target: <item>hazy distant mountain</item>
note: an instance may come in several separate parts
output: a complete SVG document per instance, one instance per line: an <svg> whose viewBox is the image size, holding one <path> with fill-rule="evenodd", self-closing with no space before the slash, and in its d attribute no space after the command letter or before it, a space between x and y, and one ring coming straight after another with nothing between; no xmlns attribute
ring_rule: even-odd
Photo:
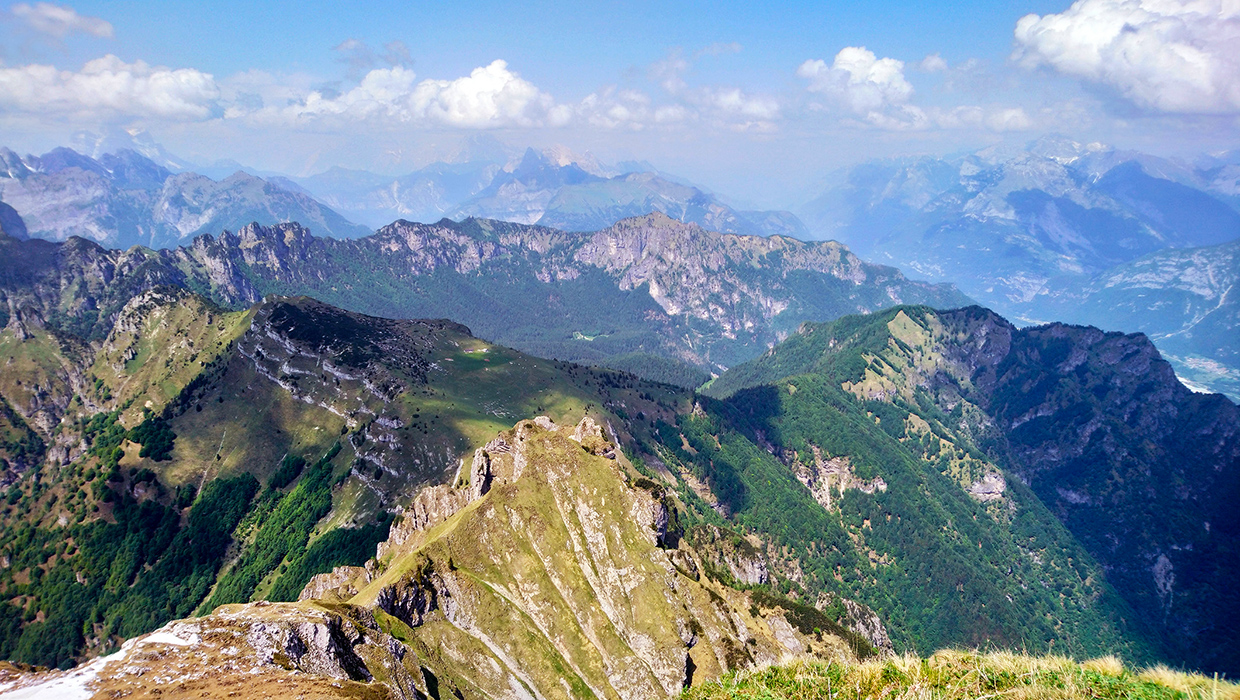
<svg viewBox="0 0 1240 700"><path fill-rule="evenodd" d="M1123 278L1128 273L1116 267L1161 251L1219 245L1240 238L1240 168L1227 153L1192 165L1138 153L1118 151L1096 144L1084 145L1061 138L1043 138L1016 152L988 149L954 159L923 158L867 163L839 175L825 193L801 211L816 236L842 240L864 257L898 265L911 274L937 281L952 281L966 293L1002 313L1028 321L1068 320L1122 330L1146 330L1172 355L1178 354L1161 338L1198 324L1196 306L1169 304L1160 308L1156 325L1144 312L1129 316L1124 326L1104 298L1083 289L1111 289L1099 279ZM1205 339L1203 327L1195 331L1196 348L1215 348L1206 356L1221 362L1236 342L1234 335ZM1142 293L1166 297L1146 275ZM1096 300L1080 307L1066 301L1084 295ZM1180 262L1187 271L1204 258L1191 257ZM1185 271L1183 279L1195 279L1195 273Z"/></svg>
<svg viewBox="0 0 1240 700"><path fill-rule="evenodd" d="M365 171L334 168L314 176L280 181L295 184L321 201L355 220L377 228L399 219L428 222L438 221L454 209L457 205L485 188L501 169L501 164L489 161L473 161L464 163L435 163L407 175L396 177L384 176Z"/></svg>
<svg viewBox="0 0 1240 700"><path fill-rule="evenodd" d="M97 160L102 158L107 154L116 154L126 150L134 151L159 165L173 172L179 172L198 169L188 161L170 153L144 129L136 128L112 129L103 134L86 131L76 132L70 141L69 147L79 153ZM223 175L230 174L240 168L234 168Z"/></svg>
<svg viewBox="0 0 1240 700"><path fill-rule="evenodd" d="M1083 282L1066 282L1036 297L1025 311L1030 315L1096 325L1107 330L1142 331L1151 337L1176 368L1180 376L1196 384L1227 394L1240 403L1240 263L1240 240L1219 245L1200 248L1163 250L1110 269Z"/></svg>
<svg viewBox="0 0 1240 700"><path fill-rule="evenodd" d="M781 234L804 238L808 232L796 216L788 212L739 212L699 188L673 181L655 172L630 172L613 175L595 163L585 163L529 149L517 167L499 173L487 188L459 206L449 217L459 219L470 216L549 226L572 231L598 230L625 218L658 212L683 222L691 222L719 232L755 235Z"/></svg>
<svg viewBox="0 0 1240 700"><path fill-rule="evenodd" d="M759 235L781 234L805 239L809 232L794 214L784 211L738 211L720 201L718 197L678 177L659 171L646 161L627 161L614 165L602 163L589 153L575 153L559 145L540 150L529 148L519 160L507 159L497 142L467 144L451 156L452 161L437 162L404 176L387 176L361 170L334 168L311 177L267 179L290 189L297 187L352 219L378 228L399 219L430 223L446 217L456 220L474 217L543 225L574 231L599 230L628 217L660 212L683 222L692 222L720 232Z"/></svg>
<svg viewBox="0 0 1240 700"><path fill-rule="evenodd" d="M219 181L191 172L176 173L134 150L127 149L93 158L68 148L58 148L42 156L20 156L8 149L0 149L0 198L20 214L30 236L58 241L77 235L117 248L140 244L155 248L175 246L205 232L233 231L253 221L270 224L298 220L320 235L347 238L369 234L370 230L349 221L304 193L293 192L241 171Z"/></svg>
<svg viewBox="0 0 1240 700"><path fill-rule="evenodd" d="M1085 146L1062 139L1044 139L1017 153L1002 153L990 149L952 160L928 158L867 163L842 174L828 191L805 207L802 215L816 236L842 240L861 254L889 261L933 279L952 280L972 295L1001 310L1011 310L1013 303L1030 301L1054 278L1064 275L1090 275L1163 248L1214 245L1240 237L1240 213L1216 196L1215 188L1203 173L1157 158L1108 150L1098 145Z"/></svg>

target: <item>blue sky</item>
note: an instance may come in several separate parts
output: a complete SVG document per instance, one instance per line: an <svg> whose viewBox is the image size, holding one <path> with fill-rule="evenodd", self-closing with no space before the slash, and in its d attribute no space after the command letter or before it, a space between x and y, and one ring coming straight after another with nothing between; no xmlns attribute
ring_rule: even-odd
<svg viewBox="0 0 1240 700"><path fill-rule="evenodd" d="M13 3L0 10L0 140L25 152L65 143L76 130L145 129L173 152L202 163L229 158L260 168L304 175L336 165L399 173L453 153L467 136L485 132L515 147L561 144L606 160L643 159L754 204L788 206L806 195L826 172L870 157L941 153L1001 143L1023 143L1049 131L1172 156L1240 146L1240 11L1232 0L1099 0L1016 2L1006 1L940 4L901 2L835 3L367 3L364 9L331 2L136 2Z"/></svg>

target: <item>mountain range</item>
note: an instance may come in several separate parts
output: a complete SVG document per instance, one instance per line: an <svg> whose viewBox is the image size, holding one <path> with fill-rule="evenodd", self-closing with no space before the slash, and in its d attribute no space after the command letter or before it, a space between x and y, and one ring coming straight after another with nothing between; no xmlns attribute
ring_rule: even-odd
<svg viewBox="0 0 1240 700"><path fill-rule="evenodd" d="M1240 674L1240 511L1240 406L1188 386L1230 387L1236 323L1235 167L1226 155L1189 166L1050 138L1020 150L862 166L808 210L807 218L891 262L962 275L969 287L910 280L896 267L865 262L839 241L809 241L776 232L800 224L791 214L734 211L697 188L638 164L612 168L556 148L499 164L485 148L402 179L333 170L314 181L365 207L454 207L432 224L404 220L336 236L283 218L276 200L337 217L302 180L241 174L217 182L185 170L153 145L109 155L98 138L89 158L67 148L24 159L7 152L0 229L0 652L0 693L132 697L667 698L780 673L779 662L829 663L827 685L881 664L887 688L966 676L981 695L1036 677L1065 693L1123 696L1137 682L1116 660ZM188 188L219 217L260 208L262 220L137 246L70 235L82 221L126 221L126 235L154 236L154 203L175 187ZM996 648L1059 656L985 679L1000 657L936 650ZM1023 328L973 299L1020 310ZM43 219L25 215L34 200L47 202Z"/></svg>
<svg viewBox="0 0 1240 700"><path fill-rule="evenodd" d="M1230 296L1215 263L1208 270L1197 263L1230 257L1229 243L1240 237L1240 195L1235 154L1212 155L1190 164L1052 136L1019 149L992 148L962 156L873 162L837 174L825 193L800 211L814 233L789 211L737 211L710 193L641 161L611 166L561 147L517 152L492 139L476 139L442 160L400 177L338 168L305 178L218 168L242 168L238 163L205 167L223 179L200 176L144 133L103 136L80 133L73 144L92 158L64 148L39 157L3 153L9 178L0 178L0 195L28 222L12 220L8 229L55 241L78 234L114 247L141 244L156 248L183 246L198 234L298 221L319 237L355 238L396 221L485 218L584 232L604 229L625 218L657 212L719 232L807 239L815 236L841 239L864 257L897 265L909 275L957 284L967 295L1021 322L1072 321L1114 330L1147 332L1190 385L1240 398L1234 327L1226 310ZM1171 270L1179 281L1134 271L1132 265ZM1187 257L1170 252L1219 246ZM1205 292L1186 280L1210 279ZM1120 307L1142 313L1109 313Z"/></svg>
<svg viewBox="0 0 1240 700"><path fill-rule="evenodd" d="M805 239L808 230L794 214L784 211L738 211L716 196L675 176L660 172L648 163L628 162L613 166L602 164L588 154L575 154L561 147L538 150L529 147L519 159L498 159L503 154L491 150L464 154L482 159L459 162L437 162L401 177L387 177L364 171L335 168L314 176L299 178L276 178L272 181L290 189L300 188L342 213L377 228L399 219L431 223L445 217L457 220L472 217L542 225L569 231L592 231L607 227L622 219L658 212L683 222L696 223L713 231L754 235L784 235Z"/></svg>
<svg viewBox="0 0 1240 700"><path fill-rule="evenodd" d="M1234 156L1217 156L1191 164L1049 136L1018 150L993 148L952 158L923 158L871 162L838 174L829 189L800 212L816 236L840 239L864 257L891 263L910 273L935 281L951 280L974 299L1026 323L1069 320L1115 330L1147 332L1174 358L1178 370L1217 390L1234 389L1236 334L1201 322L1214 300L1226 304L1226 283L1208 282L1212 290L1190 303L1184 302L1185 279L1211 279L1218 265L1200 266L1215 255L1230 256L1228 244L1240 238L1240 213ZM1149 270L1179 270L1161 282ZM1188 255L1172 251L1225 246ZM1153 313L1112 312L1116 309L1151 309ZM1187 344L1174 338L1197 338Z"/></svg>
<svg viewBox="0 0 1240 700"><path fill-rule="evenodd" d="M398 220L433 222L446 217L457 220L474 217L544 225L572 231L598 230L625 218L658 212L720 232L759 235L779 234L805 238L806 229L793 213L772 211L736 211L708 192L642 163L604 166L588 155L576 155L562 148L528 149L521 160L509 162L496 147L470 149L457 155L475 160L433 163L407 175L391 177L365 171L334 168L313 176L295 178L250 170L236 163L212 179L166 151L145 134L103 137L83 132L75 137L74 148L58 148L39 157L0 149L0 198L19 213L30 236L61 241L75 234L114 247L175 247L202 233L236 230L253 221L268 225L297 220L322 237L355 238Z"/></svg>
<svg viewBox="0 0 1240 700"><path fill-rule="evenodd" d="M718 234L652 214L590 235L481 220L433 226L402 224L355 242L319 239L297 226L255 227L173 250L110 251L79 238L63 243L5 238L1 268L5 483L0 586L18 604L0 607L0 651L19 662L67 666L182 616L217 613L165 629L210 661L225 651L202 643L233 629L254 649L244 673L292 668L355 682L497 690L514 681L548 692L564 677L599 691L625 658L652 696L790 653L852 654L992 644L1235 670L1235 592L1240 409L1221 397L1188 392L1146 338L1063 324L1023 330L977 306L949 312L892 304L891 292L956 295L862 263L838 245ZM358 271L400 272L400 287L455 293L420 297L427 315L454 316L467 294L509 299L511 307L575 293L556 281L596 280L576 293L613 318L620 298L676 329L649 335L666 354L697 352L755 358L723 372L698 394L621 372L538 358L483 340L452 320L388 320L274 292L306 288L345 304L376 304L397 286ZM732 332L765 317L764 337L809 288L820 308L845 309L871 298L872 313L820 324L800 321L774 348ZM649 642L646 596L678 602L659 619L686 615L677 641ZM745 284L764 287L785 308L768 316L721 300L742 298ZM495 660L493 675L454 662L471 647ZM821 280L810 287L777 288L800 268ZM561 591L557 609L536 606L547 585ZM669 574L626 579L644 561ZM271 608L262 601L300 599L303 605ZM601 336L561 339L592 348ZM696 297L703 277L722 285ZM600 249L617 269L590 260ZM498 259L510 275L485 270Z"/></svg>
<svg viewBox="0 0 1240 700"><path fill-rule="evenodd" d="M303 220L322 235L353 237L368 234L370 230L352 223L310 197L277 187L259 178L239 171L219 182L191 172L174 173L134 151L126 150L95 160L67 148L58 148L44 155L22 157L7 149L0 149L0 198L22 216L28 236L62 241L76 235L115 247L142 245L159 248L178 245L204 232L236 229L256 220L273 222Z"/></svg>
<svg viewBox="0 0 1240 700"><path fill-rule="evenodd" d="M449 321L397 321L346 312L306 298L272 297L250 308L227 311L184 289L165 286L132 292L100 340L59 331L26 310L11 318L0 337L8 428L6 481L0 586L16 602L0 607L0 650L11 660L63 667L196 612L126 646L92 681L117 691L147 689L146 677L169 674L203 692L227 686L381 688L404 697L460 692L500 698L515 684L547 696L668 697L681 688L793 654L854 659L894 649L926 653L942 646L991 644L1234 669L1235 514L1227 507L1236 490L1237 408L1224 399L1188 393L1145 339L1065 326L1024 333L980 308L945 313L909 306L802 329L761 358L723 374L703 396L616 372L539 359L477 339ZM1152 530L1138 498L1168 480L1157 515L1176 527ZM1183 448L1186 428L1197 441L1193 458L1167 461L1160 454ZM1102 461L1083 472L1075 461L1102 450ZM1149 462L1130 464L1131 451L1146 444Z"/></svg>
<svg viewBox="0 0 1240 700"><path fill-rule="evenodd" d="M106 336L112 317L134 289L169 283L202 293L217 303L235 307L256 303L269 294L309 295L345 308L391 317L450 317L466 324L482 337L546 357L605 364L693 387L715 372L759 354L803 323L907 302L959 307L969 301L952 287L908 281L896 269L864 263L838 243L721 234L655 214L624 221L594 233L566 232L548 228L477 219L429 225L397 222L364 239L342 240L316 237L298 224L252 225L218 236L202 235L185 247L163 250L110 251L78 238L63 244L5 239L6 274L22 281L6 289L10 317L28 314L85 337ZM63 296L70 276L86 286L75 299Z"/></svg>

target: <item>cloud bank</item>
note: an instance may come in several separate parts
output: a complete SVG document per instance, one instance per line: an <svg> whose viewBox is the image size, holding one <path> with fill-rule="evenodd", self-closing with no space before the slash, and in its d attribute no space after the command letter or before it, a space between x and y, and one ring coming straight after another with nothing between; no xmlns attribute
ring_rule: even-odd
<svg viewBox="0 0 1240 700"><path fill-rule="evenodd" d="M452 80L418 80L414 71L400 65L370 70L356 86L341 94L332 96L323 91L312 91L301 101L284 107L262 110L258 117L294 122L337 117L365 120L378 119L402 123L419 123L467 128L555 126L571 118L571 110L555 103L553 98L509 69L505 60L495 60L489 64L475 69L469 75Z"/></svg>
<svg viewBox="0 0 1240 700"><path fill-rule="evenodd" d="M10 68L0 68L0 110L32 113L44 117L84 116L92 118L131 117L150 117L180 120L203 120L217 113L216 102L221 92L211 75L192 69L171 69L147 64L141 61L126 63L113 54L86 63L80 71L63 71L49 65L34 64Z"/></svg>
<svg viewBox="0 0 1240 700"><path fill-rule="evenodd" d="M1143 108L1169 113L1202 114L1240 114L1240 2L1225 0L1079 0L1062 13L1040 16L1031 14L1020 19L1015 29L1016 49L1013 58L1026 67L1046 66L1058 72L1112 88Z"/></svg>
<svg viewBox="0 0 1240 700"><path fill-rule="evenodd" d="M806 88L809 92L823 95L835 106L861 119L871 126L894 131L924 130L933 128L952 129L984 129L997 132L1027 130L1034 124L1021 107L962 105L947 108L937 107L924 108L912 103L914 88L904 75L905 63L893 58L880 58L864 47L846 47L837 54L830 66L822 59L807 60L797 69L797 75L809 81ZM944 72L948 65L937 53L924 58L918 67L925 72Z"/></svg>

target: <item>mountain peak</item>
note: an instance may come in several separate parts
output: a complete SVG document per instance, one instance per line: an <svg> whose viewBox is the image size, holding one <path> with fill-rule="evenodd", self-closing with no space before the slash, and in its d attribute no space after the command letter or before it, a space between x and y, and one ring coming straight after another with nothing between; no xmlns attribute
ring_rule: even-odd
<svg viewBox="0 0 1240 700"><path fill-rule="evenodd" d="M1026 149L1029 153L1056 161L1064 165L1072 163L1084 155L1112 150L1110 146L1097 142L1083 144L1060 134L1050 134L1037 139L1029 144Z"/></svg>
<svg viewBox="0 0 1240 700"><path fill-rule="evenodd" d="M616 174L613 168L603 165L588 151L581 154L575 153L566 146L557 144L543 149L542 154L546 161L559 167L565 167L571 165L575 165L586 172L598 177L608 177Z"/></svg>
<svg viewBox="0 0 1240 700"><path fill-rule="evenodd" d="M189 169L189 163L171 154L145 129L132 127L125 129L110 129L104 135L84 130L76 132L70 140L70 144L77 152L99 161L108 154L118 154L124 150L131 150L149 159L161 167L177 172Z"/></svg>

